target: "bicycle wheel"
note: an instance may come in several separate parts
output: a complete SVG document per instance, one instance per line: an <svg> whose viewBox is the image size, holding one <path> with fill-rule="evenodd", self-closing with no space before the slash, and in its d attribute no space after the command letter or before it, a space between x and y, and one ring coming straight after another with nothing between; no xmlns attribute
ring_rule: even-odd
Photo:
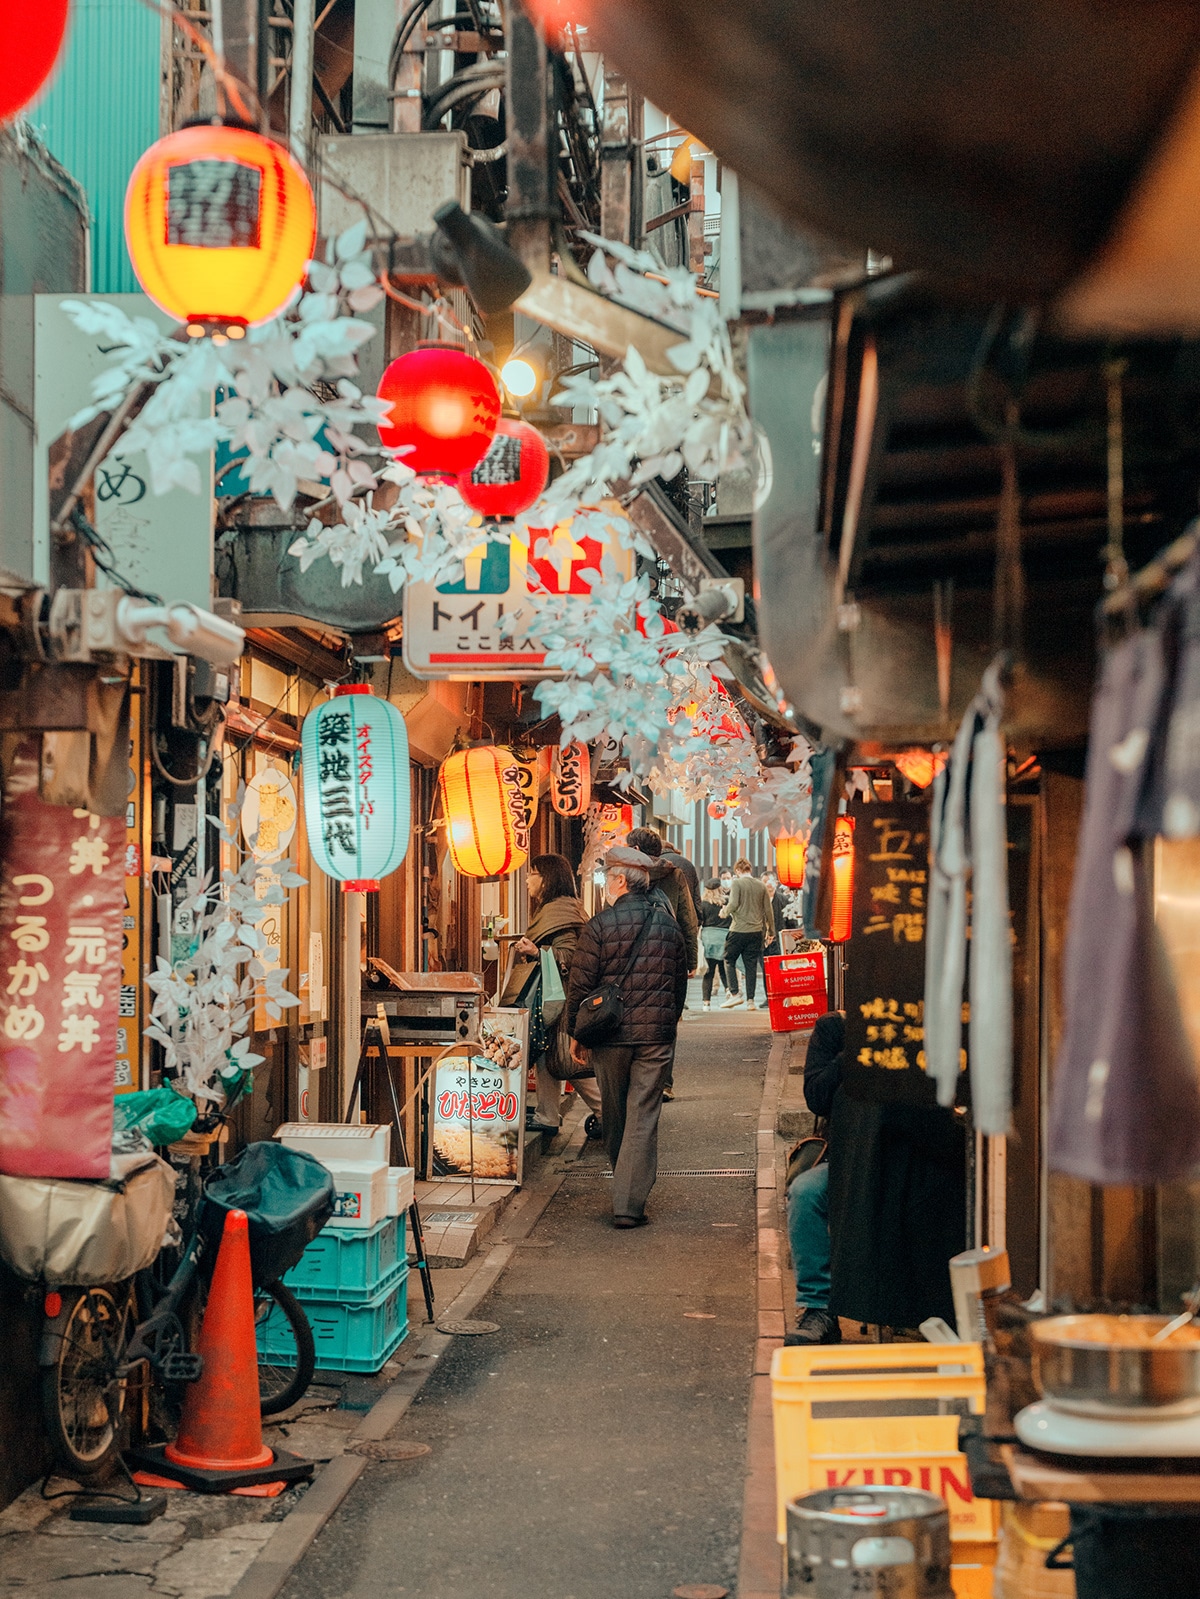
<svg viewBox="0 0 1200 1599"><path fill-rule="evenodd" d="M261 1414L265 1416L279 1413L294 1405L303 1395L311 1383L315 1367L315 1349L312 1331L302 1305L284 1284L278 1282L255 1289L255 1315L258 1349Z"/></svg>
<svg viewBox="0 0 1200 1599"><path fill-rule="evenodd" d="M120 1442L120 1426L125 1400L125 1379L119 1375L129 1338L133 1311L127 1295L123 1303L109 1289L80 1290L63 1323L57 1361L42 1372L41 1384L43 1415L51 1446L62 1469L73 1478L90 1478L102 1473L117 1453Z"/></svg>

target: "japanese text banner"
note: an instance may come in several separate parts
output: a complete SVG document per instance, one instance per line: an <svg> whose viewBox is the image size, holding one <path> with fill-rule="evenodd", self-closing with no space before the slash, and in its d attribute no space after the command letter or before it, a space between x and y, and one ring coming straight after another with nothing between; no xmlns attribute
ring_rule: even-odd
<svg viewBox="0 0 1200 1599"><path fill-rule="evenodd" d="M16 756L6 790L0 828L0 1171L13 1175L103 1179L109 1175L125 899L125 819L107 818L44 803L38 795L38 744L30 741Z"/></svg>

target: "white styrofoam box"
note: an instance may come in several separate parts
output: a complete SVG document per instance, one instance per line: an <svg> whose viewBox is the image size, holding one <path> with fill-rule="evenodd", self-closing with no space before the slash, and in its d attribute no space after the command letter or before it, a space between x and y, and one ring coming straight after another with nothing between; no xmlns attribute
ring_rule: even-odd
<svg viewBox="0 0 1200 1599"><path fill-rule="evenodd" d="M388 1213L394 1216L404 1216L413 1203L415 1188L415 1172L413 1168L403 1167L389 1167L387 1173L387 1201Z"/></svg>
<svg viewBox="0 0 1200 1599"><path fill-rule="evenodd" d="M381 1162L386 1166L390 1157L391 1124L340 1124L293 1122L279 1126L274 1135L284 1146L308 1153L324 1163L332 1160Z"/></svg>
<svg viewBox="0 0 1200 1599"><path fill-rule="evenodd" d="M372 1160L350 1161L330 1158L321 1160L333 1178L335 1190L335 1209L330 1221L338 1228L370 1229L388 1216L388 1168L385 1163Z"/></svg>

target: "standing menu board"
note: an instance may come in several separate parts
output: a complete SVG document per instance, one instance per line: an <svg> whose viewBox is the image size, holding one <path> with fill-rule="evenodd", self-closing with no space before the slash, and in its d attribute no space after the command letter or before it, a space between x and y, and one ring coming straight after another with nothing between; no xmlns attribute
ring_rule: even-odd
<svg viewBox="0 0 1200 1599"><path fill-rule="evenodd" d="M460 1176L481 1183L522 1183L523 1171L525 1084L528 1067L528 1011L521 1009L488 1007L483 1015L478 1046L469 1057L461 1054L450 1055L436 1066L432 1090L432 1117L428 1171L430 1177Z"/></svg>
<svg viewBox="0 0 1200 1599"><path fill-rule="evenodd" d="M929 809L926 802L854 805L854 876L852 933L846 947L846 1042L843 1077L848 1092L858 1099L926 1105L935 1104L934 1086L925 1075L924 1032L925 937L928 894Z"/></svg>

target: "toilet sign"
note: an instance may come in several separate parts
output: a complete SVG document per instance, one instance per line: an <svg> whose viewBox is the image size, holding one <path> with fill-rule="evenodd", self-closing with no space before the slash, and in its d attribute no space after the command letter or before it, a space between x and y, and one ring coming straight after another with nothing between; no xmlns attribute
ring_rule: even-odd
<svg viewBox="0 0 1200 1599"><path fill-rule="evenodd" d="M462 578L441 584L414 582L405 585L403 605L403 651L406 668L418 678L478 678L533 679L557 675L545 667L545 652L521 630L548 596L589 595L607 553L623 582L633 575L634 555L613 538L605 543L587 528L576 537L573 520L552 527L524 529L497 540L483 541L464 558Z"/></svg>

